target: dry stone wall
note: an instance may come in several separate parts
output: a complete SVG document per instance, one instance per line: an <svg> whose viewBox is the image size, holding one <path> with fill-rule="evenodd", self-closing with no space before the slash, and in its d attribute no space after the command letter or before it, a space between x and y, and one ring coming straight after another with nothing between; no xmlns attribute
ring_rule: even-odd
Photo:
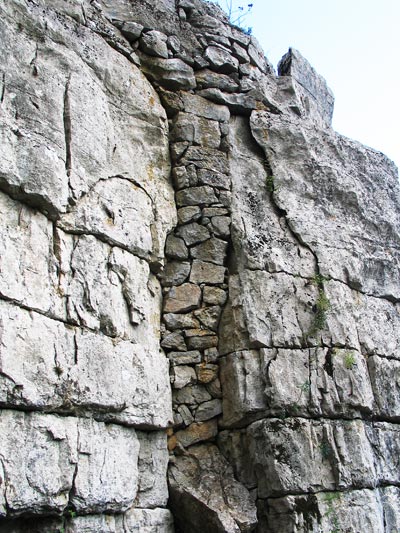
<svg viewBox="0 0 400 533"><path fill-rule="evenodd" d="M1 340L0 353L1 452L0 473L0 529L9 532L198 533L202 532L325 533L344 531L392 533L400 528L399 437L399 188L396 167L384 156L332 131L333 96L323 80L297 51L290 50L275 73L254 38L231 26L218 6L198 0L68 0L0 1L4 53L0 65L1 154L0 165L1 242L0 285Z"/></svg>

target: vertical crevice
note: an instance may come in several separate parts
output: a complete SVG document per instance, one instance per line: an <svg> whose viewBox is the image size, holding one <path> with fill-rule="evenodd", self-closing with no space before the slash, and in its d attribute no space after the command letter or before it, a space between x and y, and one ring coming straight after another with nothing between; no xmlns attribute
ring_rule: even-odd
<svg viewBox="0 0 400 533"><path fill-rule="evenodd" d="M64 94L63 122L64 124L65 148L65 166L66 172L68 177L70 177L72 168L72 158L71 147L72 137L71 116L70 95L69 95L71 76L69 76L66 83Z"/></svg>
<svg viewBox="0 0 400 533"><path fill-rule="evenodd" d="M6 77L4 71L1 75L1 79L0 94L0 104L3 104L5 96L5 90L6 86L5 81Z"/></svg>

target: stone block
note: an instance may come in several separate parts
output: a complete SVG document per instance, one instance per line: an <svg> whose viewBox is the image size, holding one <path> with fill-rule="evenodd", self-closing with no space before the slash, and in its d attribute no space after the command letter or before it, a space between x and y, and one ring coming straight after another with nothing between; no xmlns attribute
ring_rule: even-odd
<svg viewBox="0 0 400 533"><path fill-rule="evenodd" d="M161 347L168 350L186 351L186 346L183 335L180 331L176 331L165 335L161 343Z"/></svg>
<svg viewBox="0 0 400 533"><path fill-rule="evenodd" d="M196 373L192 367L183 365L173 367L173 385L174 389L181 389L189 385L193 385L197 382Z"/></svg>
<svg viewBox="0 0 400 533"><path fill-rule="evenodd" d="M2 434L2 466L6 482L2 487L1 498L3 502L6 493L8 512L16 515L29 512L34 514L49 513L62 513L68 504L71 492L71 502L78 512L122 512L132 505L136 497L138 485L138 463L139 443L134 430L114 425L107 425L88 419L80 419L43 414L2 411L0 421L0 430Z"/></svg>
<svg viewBox="0 0 400 533"><path fill-rule="evenodd" d="M185 448L197 443L207 441L212 439L218 434L217 421L215 420L210 420L205 422L197 422L193 423L185 429L179 431L175 434L179 444L180 444Z"/></svg>
<svg viewBox="0 0 400 533"><path fill-rule="evenodd" d="M172 330L190 328L198 328L200 325L199 321L191 314L178 314L168 313L163 315L163 320L169 330Z"/></svg>
<svg viewBox="0 0 400 533"><path fill-rule="evenodd" d="M197 284L201 283L214 284L223 284L225 277L225 267L216 265L212 263L208 263L203 261L197 260L193 260L192 267L190 277L190 281Z"/></svg>
<svg viewBox="0 0 400 533"><path fill-rule="evenodd" d="M176 199L178 207L186 206L190 206L211 205L218 202L218 200L213 189L208 186L202 186L198 187L191 187L176 193Z"/></svg>
<svg viewBox="0 0 400 533"><path fill-rule="evenodd" d="M203 299L204 303L211 305L217 305L222 306L226 303L227 297L227 292L217 287L205 286L203 290Z"/></svg>
<svg viewBox="0 0 400 533"><path fill-rule="evenodd" d="M168 59L167 36L161 32L154 30L143 32L140 39L140 49L147 54L157 57Z"/></svg>
<svg viewBox="0 0 400 533"><path fill-rule="evenodd" d="M227 107L215 104L202 97L188 93L183 93L182 96L185 112L212 120L215 120L221 122L228 122L230 117L229 111Z"/></svg>
<svg viewBox="0 0 400 533"><path fill-rule="evenodd" d="M167 472L168 461L167 438L164 431L148 432L137 431L136 434L140 444L140 448L138 462L138 493L135 507L148 508L152 509L157 507L166 506L168 501Z"/></svg>
<svg viewBox="0 0 400 533"><path fill-rule="evenodd" d="M239 61L234 57L233 57L230 51L222 47L218 46L209 46L205 51L204 55L205 59L209 62L211 67L219 72L227 74L238 71Z"/></svg>
<svg viewBox="0 0 400 533"><path fill-rule="evenodd" d="M201 211L199 207L197 206L189 206L187 207L183 207L179 209L178 210L178 222L181 224L185 224L189 222L198 220L201 216Z"/></svg>
<svg viewBox="0 0 400 533"><path fill-rule="evenodd" d="M187 283L170 289L164 300L164 313L184 313L197 308L200 306L201 296L201 290L197 285L190 283Z"/></svg>
<svg viewBox="0 0 400 533"><path fill-rule="evenodd" d="M193 69L180 59L165 59L154 57L147 57L143 63L142 67L144 72L148 75L151 80L155 81L167 89L172 90L189 90L195 88L196 84Z"/></svg>
<svg viewBox="0 0 400 533"><path fill-rule="evenodd" d="M166 246L165 250L166 256L174 259L183 260L188 258L189 253L184 241L180 238L173 235L169 235L166 241Z"/></svg>
<svg viewBox="0 0 400 533"><path fill-rule="evenodd" d="M188 278L190 273L191 267L190 262L184 261L169 261L166 265L162 273L161 278L161 284L166 287L180 285L185 282Z"/></svg>
<svg viewBox="0 0 400 533"><path fill-rule="evenodd" d="M204 327L211 330L216 331L218 327L219 323L219 319L221 314L221 308L218 306L213 306L211 307L206 307L194 312L194 314Z"/></svg>
<svg viewBox="0 0 400 533"><path fill-rule="evenodd" d="M201 169L205 169L214 172L225 174L229 174L229 167L227 157L225 153L219 150L204 147L190 146L185 152L181 160L181 164L186 165L192 164ZM201 203L213 203L211 202L198 202Z"/></svg>
<svg viewBox="0 0 400 533"><path fill-rule="evenodd" d="M184 241L187 246L191 246L202 242L207 240L210 236L209 230L196 222L192 222L180 227L175 231ZM185 191L192 191L192 189L188 189Z"/></svg>
<svg viewBox="0 0 400 533"><path fill-rule="evenodd" d="M207 185L215 187L219 189L225 189L230 190L231 186L231 180L229 176L221 173L200 168L198 171L198 183L203 185Z"/></svg>
<svg viewBox="0 0 400 533"><path fill-rule="evenodd" d="M208 402L203 403L197 408L195 418L196 422L202 422L213 418L222 414L222 404L219 399L215 399Z"/></svg>
<svg viewBox="0 0 400 533"><path fill-rule="evenodd" d="M223 265L226 259L227 246L228 246L226 242L216 238L211 238L198 245L191 248L190 253L191 257L199 260L213 263L217 265Z"/></svg>
<svg viewBox="0 0 400 533"><path fill-rule="evenodd" d="M257 521L255 506L248 491L234 478L232 470L229 464L214 445L191 446L186 455L176 457L170 469L169 476L169 481L171 489L171 506L177 518L177 526L186 528L194 533L199 533L203 531L223 531L228 533L249 532L253 530Z"/></svg>
<svg viewBox="0 0 400 533"><path fill-rule="evenodd" d="M194 350L193 351L181 352L172 352L168 353L168 357L172 365L187 365L199 363L201 362L201 355L200 351Z"/></svg>

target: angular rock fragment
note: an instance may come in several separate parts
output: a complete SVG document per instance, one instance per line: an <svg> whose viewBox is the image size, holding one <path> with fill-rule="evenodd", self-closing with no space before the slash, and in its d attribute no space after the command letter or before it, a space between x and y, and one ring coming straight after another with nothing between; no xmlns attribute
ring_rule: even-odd
<svg viewBox="0 0 400 533"><path fill-rule="evenodd" d="M232 56L231 52L221 46L209 46L206 50L204 55L205 59L209 62L212 68L222 73L229 73L237 71L239 62L236 58Z"/></svg>
<svg viewBox="0 0 400 533"><path fill-rule="evenodd" d="M202 283L213 284L223 284L225 277L225 267L202 261L198 260L193 260L192 267L190 277L190 282L198 284Z"/></svg>
<svg viewBox="0 0 400 533"><path fill-rule="evenodd" d="M211 444L204 446L192 446L186 455L175 458L170 470L169 479L171 494L171 506L178 522L178 527L182 525L193 533L199 533L206 530L233 533L250 533L254 528L257 522L255 506L248 491L234 479L233 473L229 464L220 453L217 447Z"/></svg>
<svg viewBox="0 0 400 533"><path fill-rule="evenodd" d="M143 33L140 40L140 49L144 52L149 55L166 59L168 58L167 36L161 32L155 30L151 30Z"/></svg>
<svg viewBox="0 0 400 533"><path fill-rule="evenodd" d="M197 285L190 283L184 283L184 284L170 289L164 300L164 313L184 313L197 308L200 306L201 296L201 290Z"/></svg>

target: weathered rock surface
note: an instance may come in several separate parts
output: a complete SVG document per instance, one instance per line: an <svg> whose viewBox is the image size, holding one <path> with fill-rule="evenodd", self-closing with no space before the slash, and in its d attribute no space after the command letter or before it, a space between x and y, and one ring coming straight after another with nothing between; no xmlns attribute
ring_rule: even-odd
<svg viewBox="0 0 400 533"><path fill-rule="evenodd" d="M392 533L400 528L399 463L400 377L399 305L399 185L395 168L383 155L335 133L331 128L333 97L325 82L296 50L290 49L274 72L255 38L230 25L221 8L201 0L55 0L0 0L1 57L0 62L0 421L0 530L6 532L67 533L174 533L171 506L178 532L332 533L341 531Z"/></svg>
<svg viewBox="0 0 400 533"><path fill-rule="evenodd" d="M247 490L234 479L230 466L214 445L193 446L186 455L174 459L170 471L169 478L172 510L177 518L177 526L194 531L208 531L236 533L253 531L256 521L256 516L251 497ZM204 511L204 505L209 510L205 515Z"/></svg>

